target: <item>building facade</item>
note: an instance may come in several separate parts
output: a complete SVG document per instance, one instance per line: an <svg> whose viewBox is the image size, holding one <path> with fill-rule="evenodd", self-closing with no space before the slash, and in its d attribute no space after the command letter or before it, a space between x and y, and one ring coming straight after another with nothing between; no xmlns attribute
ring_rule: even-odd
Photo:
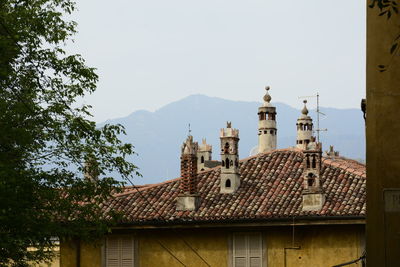
<svg viewBox="0 0 400 267"><path fill-rule="evenodd" d="M119 267L148 266L220 266L242 267L305 266L334 266L362 258L365 249L364 234L366 207L366 183L365 166L355 161L332 154L327 157L322 157L322 147L309 132L312 128L312 120L305 107L302 112L300 121L293 124L298 134L293 148L279 149L268 145L267 151L239 161L239 131L229 123L220 132L220 165L199 171L198 158L199 152L198 145L189 134L181 148L181 177L160 183L137 188L128 188L104 204L103 208L122 212L123 218L111 233L96 242L90 243L62 242L61 247L61 267L86 266ZM258 115L261 121L270 116L273 122L276 116L261 114L259 109ZM275 143L259 139L259 147ZM275 136L269 133L262 136L276 141ZM263 97L270 109L270 97ZM352 266L361 266L361 261L356 261ZM276 114L275 110L268 110L269 114Z"/></svg>

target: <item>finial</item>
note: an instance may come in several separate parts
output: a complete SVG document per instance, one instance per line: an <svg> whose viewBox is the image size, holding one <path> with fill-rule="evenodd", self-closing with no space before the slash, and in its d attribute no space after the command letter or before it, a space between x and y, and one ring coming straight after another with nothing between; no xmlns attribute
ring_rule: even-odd
<svg viewBox="0 0 400 267"><path fill-rule="evenodd" d="M270 96L268 91L270 90L270 86L266 86L265 88L266 92L265 96L263 98L265 102L270 103L271 99L272 99L271 96Z"/></svg>
<svg viewBox="0 0 400 267"><path fill-rule="evenodd" d="M231 128L231 122L228 122L227 120L227 128Z"/></svg>
<svg viewBox="0 0 400 267"><path fill-rule="evenodd" d="M308 115L308 110L306 106L307 100L304 100L303 103L304 103L304 107L301 112L303 113L301 114Z"/></svg>
<svg viewBox="0 0 400 267"><path fill-rule="evenodd" d="M191 133L190 122L188 125L188 134L190 137Z"/></svg>

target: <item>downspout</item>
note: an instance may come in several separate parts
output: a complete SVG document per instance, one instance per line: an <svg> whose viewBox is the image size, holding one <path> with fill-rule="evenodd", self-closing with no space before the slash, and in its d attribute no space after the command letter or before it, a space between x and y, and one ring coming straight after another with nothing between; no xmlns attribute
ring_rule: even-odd
<svg viewBox="0 0 400 267"><path fill-rule="evenodd" d="M284 250L284 267L287 267L287 250L299 250L302 248L299 246L294 246L295 236L295 218L293 215L292 232L292 246L290 247L285 247Z"/></svg>

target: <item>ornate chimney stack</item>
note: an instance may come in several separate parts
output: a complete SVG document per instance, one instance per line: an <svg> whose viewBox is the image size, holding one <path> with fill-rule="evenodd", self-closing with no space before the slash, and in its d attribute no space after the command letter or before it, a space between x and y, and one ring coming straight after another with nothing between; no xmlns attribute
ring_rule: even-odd
<svg viewBox="0 0 400 267"><path fill-rule="evenodd" d="M92 157L88 156L85 161L84 166L84 178L91 181L97 181L98 179L99 174L98 167L96 160Z"/></svg>
<svg viewBox="0 0 400 267"><path fill-rule="evenodd" d="M203 171L209 167L207 167L205 165L206 161L211 161L212 159L212 146L208 144L207 143L205 138L203 138L202 141L202 143L199 147L197 154L197 171Z"/></svg>
<svg viewBox="0 0 400 267"><path fill-rule="evenodd" d="M298 119L296 124L297 128L297 134L296 147L300 149L306 149L307 145L310 143L312 135L313 129L313 124L312 119L308 114L308 110L306 106L307 100L304 100L304 107L301 112L302 114Z"/></svg>
<svg viewBox="0 0 400 267"><path fill-rule="evenodd" d="M303 197L302 210L305 211L316 211L321 209L325 201L325 197L322 188L320 176L321 175L322 153L322 147L321 143L315 142L315 137L311 137L310 142L306 145L304 151L303 170L303 186L302 199Z"/></svg>
<svg viewBox="0 0 400 267"><path fill-rule="evenodd" d="M227 122L227 127L220 130L221 150L221 161L222 165L221 168L220 189L220 193L233 193L239 188L240 184L239 161L238 149L239 135L239 130L235 129L231 127L231 122Z"/></svg>
<svg viewBox="0 0 400 267"><path fill-rule="evenodd" d="M276 149L277 145L277 137L276 114L276 107L270 104L271 98L269 94L270 86L265 87L267 92L263 98L264 102L262 106L258 108L258 114L259 118L258 127L258 153L263 153L271 151Z"/></svg>
<svg viewBox="0 0 400 267"><path fill-rule="evenodd" d="M197 180L196 182L197 174L197 156L198 146L197 142L193 142L193 138L190 134L186 140L183 144L181 148L181 171L180 190L180 194L177 199L177 210L195 210L197 207L198 198L197 193Z"/></svg>

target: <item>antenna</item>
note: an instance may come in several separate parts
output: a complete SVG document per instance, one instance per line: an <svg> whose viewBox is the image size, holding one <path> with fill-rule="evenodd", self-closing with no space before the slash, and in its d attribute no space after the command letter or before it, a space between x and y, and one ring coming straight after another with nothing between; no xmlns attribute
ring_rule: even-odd
<svg viewBox="0 0 400 267"><path fill-rule="evenodd" d="M320 132L323 131L328 131L328 129L320 129L319 123L320 121L320 114L326 116L326 114L325 114L320 111L319 104L319 95L318 91L316 95L308 96L301 96L298 98L312 98L316 97L317 101L317 111L316 109L317 117L317 129L314 130L317 132L317 141L319 144L320 136Z"/></svg>

